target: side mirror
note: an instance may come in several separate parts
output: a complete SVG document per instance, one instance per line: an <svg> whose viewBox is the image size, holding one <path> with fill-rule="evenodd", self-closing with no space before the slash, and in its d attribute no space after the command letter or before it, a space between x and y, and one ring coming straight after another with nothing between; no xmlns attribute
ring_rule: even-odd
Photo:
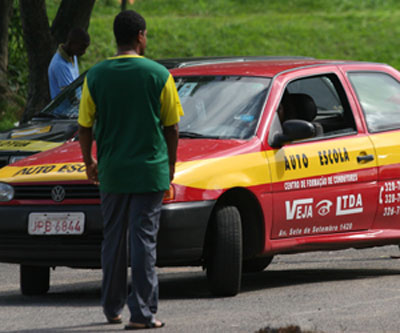
<svg viewBox="0 0 400 333"><path fill-rule="evenodd" d="M276 133L273 137L271 147L276 148L280 148L286 143L291 142L297 140L305 139L313 137L316 135L316 131L314 125L310 122L303 120L295 119L285 121L282 125L283 133Z"/></svg>

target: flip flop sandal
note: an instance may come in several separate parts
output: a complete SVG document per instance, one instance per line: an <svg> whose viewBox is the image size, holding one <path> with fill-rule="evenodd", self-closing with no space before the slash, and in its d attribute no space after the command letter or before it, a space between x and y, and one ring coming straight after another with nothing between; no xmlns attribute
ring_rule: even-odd
<svg viewBox="0 0 400 333"><path fill-rule="evenodd" d="M152 323L146 324L144 324L132 323L125 326L125 330L135 330L148 329L152 329L161 328L165 326L165 323L160 321L157 321ZM132 325L133 324L135 325Z"/></svg>
<svg viewBox="0 0 400 333"><path fill-rule="evenodd" d="M122 317L123 316L119 315L116 317L106 317L109 324L118 324L122 323Z"/></svg>

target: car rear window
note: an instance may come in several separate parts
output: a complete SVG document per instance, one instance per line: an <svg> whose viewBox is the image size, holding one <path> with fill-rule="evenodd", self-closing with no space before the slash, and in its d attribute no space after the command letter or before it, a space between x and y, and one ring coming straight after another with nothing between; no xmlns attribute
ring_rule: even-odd
<svg viewBox="0 0 400 333"><path fill-rule="evenodd" d="M364 113L368 129L371 133L396 129L400 129L400 83L394 78L386 73L370 72L354 72L348 74L352 85L357 95Z"/></svg>

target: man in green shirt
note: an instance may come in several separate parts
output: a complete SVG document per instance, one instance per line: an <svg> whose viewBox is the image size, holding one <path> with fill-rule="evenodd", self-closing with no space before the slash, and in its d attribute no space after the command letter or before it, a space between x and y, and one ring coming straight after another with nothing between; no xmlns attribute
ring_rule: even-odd
<svg viewBox="0 0 400 333"><path fill-rule="evenodd" d="M90 69L84 82L78 121L80 126L79 137L83 157L86 167L88 178L100 187L102 212L104 220L104 240L102 244L102 266L103 270L102 303L107 320L111 323L121 323L121 312L127 300L131 316L126 329L151 328L161 327L165 324L155 319L158 302L158 282L155 270L156 254L156 242L163 195L174 176L178 138L178 123L183 113L173 78L166 68L157 63L143 57L147 40L146 23L142 16L133 11L124 11L117 15L114 21L114 33L117 43L118 52L115 56L101 62ZM132 290L128 297L126 280L127 258L127 228L129 232L130 261L132 272ZM97 161L92 155L92 129L96 119L95 135L97 147Z"/></svg>

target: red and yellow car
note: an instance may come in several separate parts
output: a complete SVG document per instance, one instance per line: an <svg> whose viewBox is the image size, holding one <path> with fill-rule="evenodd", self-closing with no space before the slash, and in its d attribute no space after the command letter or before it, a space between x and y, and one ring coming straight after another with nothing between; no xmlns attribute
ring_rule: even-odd
<svg viewBox="0 0 400 333"><path fill-rule="evenodd" d="M202 265L206 270L211 292L217 295L234 295L239 292L242 272L261 271L268 265L275 254L366 247L400 243L400 73L388 65L375 63L285 58L200 65L170 70L174 75L185 113L180 124L180 137L176 175L163 205L158 245L158 266ZM49 267L61 266L80 267L99 267L102 226L98 189L87 181L78 143L72 142L14 163L0 170L0 261L21 264L21 289L24 294L40 294L49 290Z"/></svg>

